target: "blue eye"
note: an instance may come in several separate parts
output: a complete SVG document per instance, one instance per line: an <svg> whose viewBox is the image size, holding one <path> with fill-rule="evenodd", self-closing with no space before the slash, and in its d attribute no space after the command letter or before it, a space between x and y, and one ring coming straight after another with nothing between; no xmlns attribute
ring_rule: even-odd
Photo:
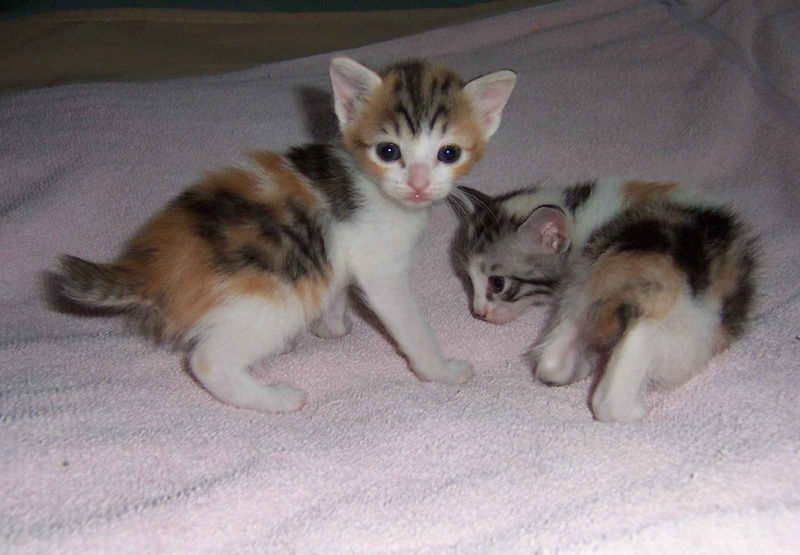
<svg viewBox="0 0 800 555"><path fill-rule="evenodd" d="M491 275L488 279L491 290L495 293L500 293L504 289L505 281L504 277L495 275Z"/></svg>
<svg viewBox="0 0 800 555"><path fill-rule="evenodd" d="M457 146L453 145L448 145L441 148L438 153L438 160L447 164L451 164L455 162L460 159L461 153L461 148Z"/></svg>
<svg viewBox="0 0 800 555"><path fill-rule="evenodd" d="M392 162L400 159L401 155L399 146L393 143L387 143L379 143L376 147L376 155L382 160L386 162Z"/></svg>

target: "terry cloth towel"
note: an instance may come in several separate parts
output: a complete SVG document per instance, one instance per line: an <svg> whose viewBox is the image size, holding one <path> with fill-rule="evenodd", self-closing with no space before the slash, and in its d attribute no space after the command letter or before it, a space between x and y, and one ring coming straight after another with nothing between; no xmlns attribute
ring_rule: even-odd
<svg viewBox="0 0 800 555"><path fill-rule="evenodd" d="M542 328L543 308L505 327L485 324L470 317L469 300L451 265L448 247L457 219L444 204L435 208L429 231L420 243L412 276L419 300L449 355L470 360L478 370L475 380L459 388L417 381L380 331L360 317L346 338L328 342L304 334L297 349L253 370L261 381L288 381L308 391L308 405L299 413L272 416L231 408L214 400L183 370L181 357L128 334L120 321L51 312L42 300L39 278L61 252L104 261L113 257L137 226L204 171L235 161L241 152L257 148L277 149L332 133L327 56L311 57L222 76L146 83L104 83L42 89L0 98L0 551L18 553L249 553L411 552L508 553L796 553L800 547L800 198L800 14L794 1L665 1L597 0L560 2L347 52L375 68L403 56L426 56L454 67L467 77L506 67L517 69L520 81L485 158L463 183L495 193L535 182L564 182L612 174L697 183L732 203L762 236L761 293L752 330L684 389L648 394L649 415L638 424L610 425L594 422L588 407L589 381L558 389L535 384L524 354Z"/></svg>

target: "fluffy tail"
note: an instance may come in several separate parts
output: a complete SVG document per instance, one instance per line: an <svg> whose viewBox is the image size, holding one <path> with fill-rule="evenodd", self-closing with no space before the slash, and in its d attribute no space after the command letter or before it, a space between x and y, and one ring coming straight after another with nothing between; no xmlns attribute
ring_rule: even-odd
<svg viewBox="0 0 800 555"><path fill-rule="evenodd" d="M65 255L59 259L60 267L53 277L57 292L62 298L87 307L123 310L140 306L143 301L131 271L117 264L100 264L84 260L80 258Z"/></svg>

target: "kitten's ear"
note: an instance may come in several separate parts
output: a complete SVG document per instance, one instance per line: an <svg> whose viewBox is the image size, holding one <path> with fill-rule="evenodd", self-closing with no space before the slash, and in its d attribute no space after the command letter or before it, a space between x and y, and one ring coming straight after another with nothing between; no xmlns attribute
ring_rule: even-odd
<svg viewBox="0 0 800 555"><path fill-rule="evenodd" d="M541 206L533 211L529 217L518 227L517 233L528 244L532 243L537 251L549 254L556 254L565 252L570 244L567 222L564 212L557 208L549 206Z"/></svg>
<svg viewBox="0 0 800 555"><path fill-rule="evenodd" d="M486 139L490 138L497 129L500 123L502 112L516 83L516 73L510 70L502 70L478 78L471 81L464 86L464 91L471 99L478 112L480 126Z"/></svg>
<svg viewBox="0 0 800 555"><path fill-rule="evenodd" d="M344 130L354 119L359 109L372 93L382 82L381 78L373 71L353 60L345 57L337 57L332 60L330 66L330 75L334 94L335 110L341 129Z"/></svg>
<svg viewBox="0 0 800 555"><path fill-rule="evenodd" d="M453 198L464 210L468 214L474 214L478 209L488 207L490 202L492 201L492 197L475 189L464 186L458 186L454 192Z"/></svg>

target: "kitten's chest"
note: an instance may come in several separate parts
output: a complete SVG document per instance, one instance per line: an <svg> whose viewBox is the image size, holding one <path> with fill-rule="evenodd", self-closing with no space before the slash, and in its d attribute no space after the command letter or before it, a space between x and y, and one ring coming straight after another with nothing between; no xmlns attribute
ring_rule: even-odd
<svg viewBox="0 0 800 555"><path fill-rule="evenodd" d="M377 268L382 266L389 268L400 264L405 265L427 224L427 210L411 211L398 207L377 205L365 207L364 212L354 221L341 227L337 232L336 243L343 255L343 260L350 270L355 272L366 266Z"/></svg>

